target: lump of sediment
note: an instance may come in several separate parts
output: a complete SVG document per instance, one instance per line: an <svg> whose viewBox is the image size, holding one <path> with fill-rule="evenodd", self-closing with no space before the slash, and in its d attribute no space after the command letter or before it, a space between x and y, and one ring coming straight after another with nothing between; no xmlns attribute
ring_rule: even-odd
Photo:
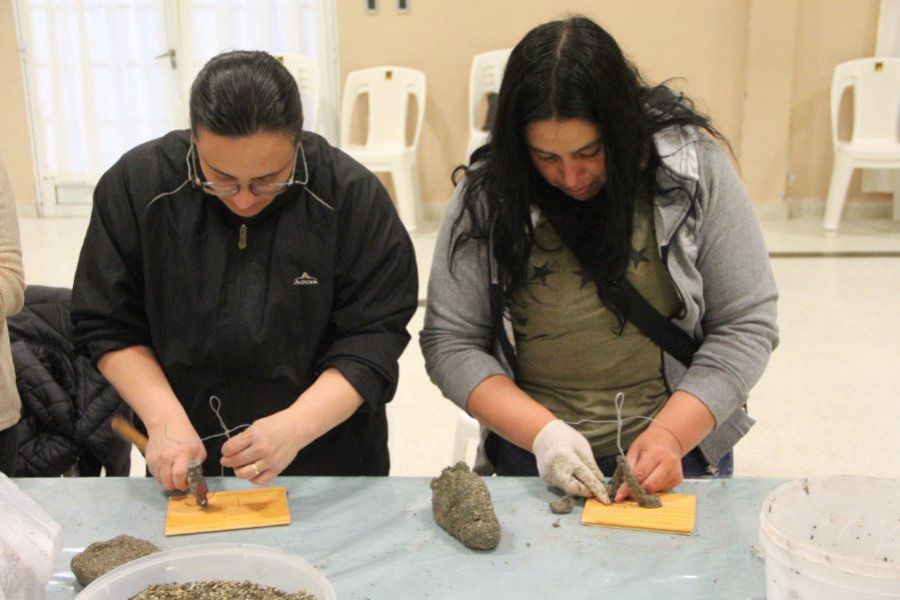
<svg viewBox="0 0 900 600"><path fill-rule="evenodd" d="M121 565L141 557L160 551L160 549L148 541L123 534L106 541L92 543L81 553L73 557L70 564L73 573L81 585L86 586L96 578Z"/></svg>
<svg viewBox="0 0 900 600"><path fill-rule="evenodd" d="M439 477L432 480L431 487L433 491L432 504L434 518L439 525L459 540L467 547L478 550L493 550L500 543L501 529L494 510L489 492L481 477L471 472L465 462L460 462L454 466L445 468Z"/></svg>
<svg viewBox="0 0 900 600"><path fill-rule="evenodd" d="M623 482L627 482L631 490L631 495L637 500L638 504L641 508L658 508L662 507L662 502L658 495L652 494L648 494L638 483L627 461L623 455L617 455L617 467L611 480L607 485L607 493L612 500Z"/></svg>
<svg viewBox="0 0 900 600"><path fill-rule="evenodd" d="M570 496L563 496L549 503L550 510L554 514L570 514L574 508L574 499Z"/></svg>
<svg viewBox="0 0 900 600"><path fill-rule="evenodd" d="M314 595L304 592L288 593L275 588L246 581L240 581L207 580L180 584L174 583L151 585L129 600L221 600L225 599L236 600L317 600Z"/></svg>

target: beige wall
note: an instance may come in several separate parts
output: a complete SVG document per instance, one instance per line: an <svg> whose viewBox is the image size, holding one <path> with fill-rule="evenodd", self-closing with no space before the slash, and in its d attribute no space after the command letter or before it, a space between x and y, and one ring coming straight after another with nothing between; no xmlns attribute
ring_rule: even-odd
<svg viewBox="0 0 900 600"><path fill-rule="evenodd" d="M796 37L796 49L791 111L789 169L794 179L788 189L789 196L797 199L824 198L827 194L831 167L833 162L830 115L830 89L834 66L845 61L873 55L876 41L879 4L878 0L800 0ZM861 171L856 170L848 194L848 200L857 200L886 198L886 194L865 194L860 191ZM842 106L842 122L846 123L851 117L851 103L845 101Z"/></svg>
<svg viewBox="0 0 900 600"><path fill-rule="evenodd" d="M0 91L0 157L8 171L14 196L19 204L35 204L34 176L22 73L20 66L12 0L0 0Z"/></svg>
<svg viewBox="0 0 900 600"><path fill-rule="evenodd" d="M783 201L788 170L789 132L794 71L794 59L798 4L798 0L752 0L748 23L745 74L745 91L739 152L741 173L747 184L750 196L759 205L774 208L780 216L788 215L788 205Z"/></svg>
<svg viewBox="0 0 900 600"><path fill-rule="evenodd" d="M583 13L604 25L651 81L682 76L678 85L694 97L732 142L754 200L759 203L780 203L785 196L823 199L826 195L832 160L828 111L831 74L836 63L873 54L874 49L879 0L681 0L675 3L656 0L570 0L564 3L541 0L414 0L410 14L397 14L389 0L381 0L380 14L367 16L360 0L337 0L342 77L352 70L375 65L394 64L421 69L428 77L428 102L419 159L425 201L445 201L450 194L449 172L462 160L467 140L466 95L470 60L477 52L514 45L533 25L564 15L564 11ZM850 200L887 198L882 194L861 194L857 174L850 192Z"/></svg>
<svg viewBox="0 0 900 600"><path fill-rule="evenodd" d="M677 76L685 79L678 84L711 113L718 126L730 139L742 163L742 170L756 202L778 202L785 191L785 179L793 180L786 190L792 198L825 198L831 166L829 95L831 74L836 63L873 54L880 0L569 0L565 3L542 0L413 0L410 14L397 15L390 0L380 0L381 12L374 16L365 15L362 0L338 0L338 21L342 78L351 70L375 65L394 64L422 69L428 76L428 96L420 156L423 195L428 202L446 202L451 190L449 176L453 167L462 161L467 141L467 86L471 57L478 52L514 45L529 29L541 22L562 16L564 11L585 13L606 27L651 81ZM18 202L31 203L35 199L32 160L11 0L0 0L0 156L6 165ZM880 199L886 195L860 193L858 174L851 185L850 200Z"/></svg>
<svg viewBox="0 0 900 600"><path fill-rule="evenodd" d="M423 196L426 201L446 201L451 193L450 172L463 161L467 142L467 88L472 55L488 50L512 46L530 29L539 23L565 15L564 10L585 14L604 25L651 81L676 76L685 78L677 84L707 107L724 133L739 149L744 75L746 25L749 1L698 0L673 2L654 0L615 1L571 0L565 3L542 0L413 0L410 14L397 14L389 0L382 0L380 13L366 16L362 0L337 0L342 78L352 70L370 66L393 64L423 70L428 78L426 113L419 156Z"/></svg>

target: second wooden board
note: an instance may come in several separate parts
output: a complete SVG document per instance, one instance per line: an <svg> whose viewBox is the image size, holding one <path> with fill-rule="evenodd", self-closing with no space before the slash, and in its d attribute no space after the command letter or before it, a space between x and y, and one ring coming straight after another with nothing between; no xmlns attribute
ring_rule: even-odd
<svg viewBox="0 0 900 600"><path fill-rule="evenodd" d="M636 501L631 500L624 502L605 505L594 499L587 500L582 516L582 524L671 533L689 535L693 532L696 518L696 496L687 494L663 493L658 495L663 503L662 508L648 509L639 507Z"/></svg>

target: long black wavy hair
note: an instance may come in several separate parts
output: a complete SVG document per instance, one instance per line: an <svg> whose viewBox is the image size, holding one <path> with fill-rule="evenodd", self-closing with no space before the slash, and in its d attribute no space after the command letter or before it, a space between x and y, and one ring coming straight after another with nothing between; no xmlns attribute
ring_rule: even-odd
<svg viewBox="0 0 900 600"><path fill-rule="evenodd" d="M472 240L490 240L497 265L505 306L509 307L516 290L526 280L528 260L534 238L530 208L537 207L548 216L563 240L578 240L571 249L598 282L599 297L626 274L636 203L651 202L655 193L670 193L682 186L676 184L664 189L656 176L660 168L666 169L653 141L653 134L671 126L696 126L728 145L706 116L696 111L692 102L663 85L649 86L609 33L587 17L576 16L543 24L530 31L512 50L503 76L489 143L475 151L469 164L454 171L454 184L464 172L463 210L453 224L450 266L460 245ZM527 123L546 119L580 119L596 125L604 144L607 180L597 201L578 202L545 181L531 161L524 133Z"/></svg>

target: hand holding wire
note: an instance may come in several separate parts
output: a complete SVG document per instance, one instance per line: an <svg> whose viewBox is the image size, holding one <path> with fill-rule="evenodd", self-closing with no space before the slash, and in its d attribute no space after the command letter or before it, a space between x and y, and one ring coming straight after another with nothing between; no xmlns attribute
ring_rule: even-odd
<svg viewBox="0 0 900 600"><path fill-rule="evenodd" d="M295 458L301 447L297 439L298 428L291 420L291 415L286 411L282 411L256 421L247 429L229 439L222 447L222 455L221 464L225 467L233 468L236 476L248 480L257 485L266 485L275 479Z"/></svg>

